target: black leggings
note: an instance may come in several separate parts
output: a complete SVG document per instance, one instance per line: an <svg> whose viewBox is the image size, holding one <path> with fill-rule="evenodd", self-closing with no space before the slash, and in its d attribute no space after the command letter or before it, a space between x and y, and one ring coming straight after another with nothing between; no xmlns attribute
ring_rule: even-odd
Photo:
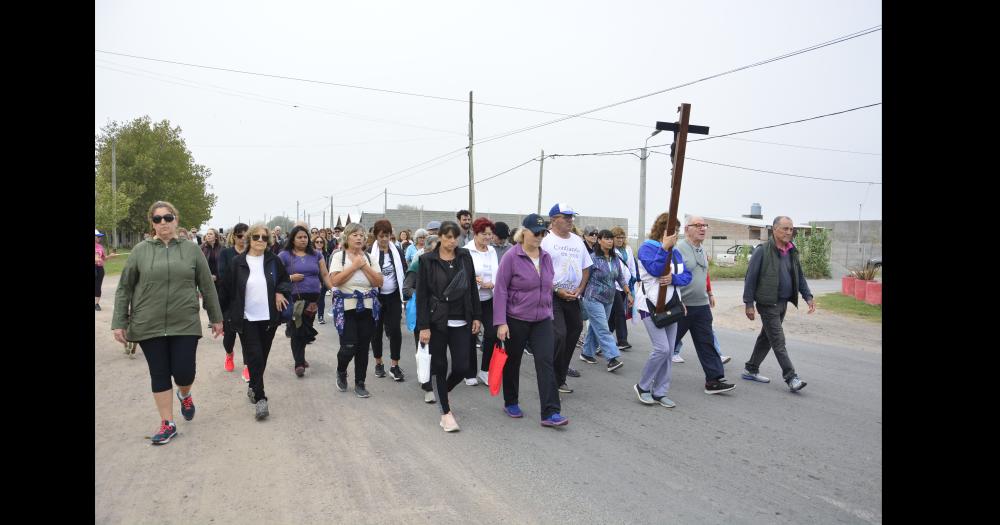
<svg viewBox="0 0 1000 525"><path fill-rule="evenodd" d="M254 392L256 400L267 399L264 390L263 377L269 354L276 331L277 326L270 326L270 321L252 321L244 320L241 341L243 360L249 369L250 377L249 386Z"/></svg>
<svg viewBox="0 0 1000 525"><path fill-rule="evenodd" d="M354 359L355 384L364 384L366 376L368 361L368 349L370 341L375 331L375 325L370 308L359 314L356 310L344 310L344 325L343 332L340 336L340 349L337 355L338 359L338 364L337 368L338 374L346 374L348 365Z"/></svg>
<svg viewBox="0 0 1000 525"><path fill-rule="evenodd" d="M139 341L139 345L147 362L151 379L152 393L158 393L172 390L174 382L179 386L187 386L192 385L195 377L195 357L199 336L166 336Z"/></svg>
<svg viewBox="0 0 1000 525"><path fill-rule="evenodd" d="M101 289L104 277L105 277L105 271L103 267L95 265L95 298L99 298L102 296Z"/></svg>
<svg viewBox="0 0 1000 525"><path fill-rule="evenodd" d="M621 345L627 342L628 332L626 318L627 299L624 291L616 291L613 304L608 321L609 331L616 334L617 342Z"/></svg>
<svg viewBox="0 0 1000 525"><path fill-rule="evenodd" d="M227 354L233 353L237 336L237 332L230 325L229 321L224 321L223 329L224 327L223 343L222 341L223 347Z"/></svg>
<svg viewBox="0 0 1000 525"><path fill-rule="evenodd" d="M383 355L383 332L389 337L390 358L394 361L400 360L401 337L401 326L402 304L397 291L389 294L379 294L379 300L381 305L380 318L376 325L375 331L371 341L373 356L379 360Z"/></svg>
<svg viewBox="0 0 1000 525"><path fill-rule="evenodd" d="M496 341L496 328L493 324L493 299L480 302L482 310L482 325L484 333L482 348L483 354L480 369L482 371L488 371L493 352L493 348ZM467 378L471 378L475 376L476 368L476 351L470 350L470 367L466 374ZM473 333L473 340L477 336ZM471 348L475 348L474 342Z"/></svg>
<svg viewBox="0 0 1000 525"><path fill-rule="evenodd" d="M318 300L318 309L317 313L320 318L324 318L325 308L325 301L326 292L329 290L321 280L321 289Z"/></svg>
<svg viewBox="0 0 1000 525"><path fill-rule="evenodd" d="M315 314L309 314L303 311L300 328L296 328L293 321L287 322L291 329L290 344L295 367L301 367L305 365L305 346L315 340L315 331L312 326L315 320ZM309 304L317 300L317 294L311 293L305 293L298 295L293 295L292 300L293 302L300 299L305 301L305 307L308 308Z"/></svg>
<svg viewBox="0 0 1000 525"><path fill-rule="evenodd" d="M561 407L554 365L554 336L553 323L550 319L534 322L523 321L508 316L509 337L505 347L508 357L503 369L503 392L505 406L519 404L519 379L520 365L525 345L530 342L533 353L539 397L541 418L544 419L561 411Z"/></svg>
<svg viewBox="0 0 1000 525"><path fill-rule="evenodd" d="M470 336L471 327L467 323L465 326L441 328L431 327L430 349L431 359L431 381L439 402L442 414L446 414L451 411L448 399L448 393L463 380L468 362L469 347L472 340ZM451 372L448 376L448 365L447 352L450 348L452 363Z"/></svg>

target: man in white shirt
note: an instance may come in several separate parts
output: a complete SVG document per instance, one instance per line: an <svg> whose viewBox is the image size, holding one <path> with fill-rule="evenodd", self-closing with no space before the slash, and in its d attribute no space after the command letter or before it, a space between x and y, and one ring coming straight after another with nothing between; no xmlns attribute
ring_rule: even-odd
<svg viewBox="0 0 1000 525"><path fill-rule="evenodd" d="M573 393L566 383L570 362L583 327L579 300L586 286L589 275L589 268L593 263L583 239L572 232L576 212L566 203L557 203L550 209L549 216L551 220L550 233L543 238L541 248L552 257L554 269L553 327L555 338L554 365L559 392L564 393Z"/></svg>

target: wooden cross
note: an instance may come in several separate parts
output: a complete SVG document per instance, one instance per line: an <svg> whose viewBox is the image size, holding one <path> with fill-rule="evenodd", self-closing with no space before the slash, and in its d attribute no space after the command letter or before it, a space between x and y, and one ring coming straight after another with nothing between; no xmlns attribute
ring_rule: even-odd
<svg viewBox="0 0 1000 525"><path fill-rule="evenodd" d="M675 224L679 202L680 191L688 133L703 134L707 135L709 131L709 126L689 125L691 105L687 103L682 103L678 110L680 114L679 122L670 123L657 121L656 130L668 130L674 132L674 142L671 146L672 171L671 194L668 215L667 234L672 235L676 233ZM656 313L661 313L665 310L666 294L666 286L660 286L656 306ZM667 270L672 272L672 251L668 261Z"/></svg>

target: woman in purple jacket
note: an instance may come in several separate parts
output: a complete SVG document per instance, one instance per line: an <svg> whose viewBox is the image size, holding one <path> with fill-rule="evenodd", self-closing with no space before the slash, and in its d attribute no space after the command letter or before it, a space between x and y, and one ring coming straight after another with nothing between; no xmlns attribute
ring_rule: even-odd
<svg viewBox="0 0 1000 525"><path fill-rule="evenodd" d="M497 340L506 341L507 361L503 370L504 413L513 418L522 418L523 414L518 404L519 374L521 360L526 343L530 342L534 357L540 402L541 425L546 426L565 426L569 420L562 416L553 362L554 356L553 311L552 307L554 270L551 256L540 248L541 240L548 232L547 223L540 215L532 214L525 218L516 236L517 244L504 255L499 265L494 288L493 320L497 330Z"/></svg>

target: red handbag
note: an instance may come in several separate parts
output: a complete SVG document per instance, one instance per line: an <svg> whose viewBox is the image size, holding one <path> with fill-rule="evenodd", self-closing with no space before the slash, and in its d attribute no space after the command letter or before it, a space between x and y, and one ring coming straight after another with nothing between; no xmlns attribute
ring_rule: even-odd
<svg viewBox="0 0 1000 525"><path fill-rule="evenodd" d="M488 382L491 396L497 396L501 390L502 384L502 375L503 369L508 357L502 341L497 341L494 346L493 353L490 362L488 376Z"/></svg>

